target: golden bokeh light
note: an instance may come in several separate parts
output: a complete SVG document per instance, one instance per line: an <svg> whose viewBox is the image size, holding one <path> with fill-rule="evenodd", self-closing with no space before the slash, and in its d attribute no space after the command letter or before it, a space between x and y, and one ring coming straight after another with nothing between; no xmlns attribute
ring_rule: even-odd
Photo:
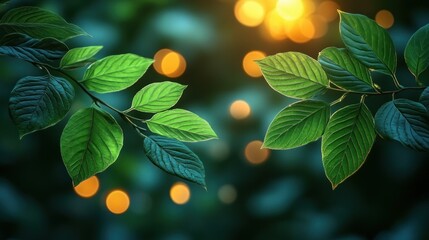
<svg viewBox="0 0 429 240"><path fill-rule="evenodd" d="M181 205L186 204L189 200L191 196L191 193L189 187L185 183L181 182L177 182L171 187L170 192L170 197L172 201L176 204Z"/></svg>
<svg viewBox="0 0 429 240"><path fill-rule="evenodd" d="M325 36L328 30L328 25L326 20L323 16L315 14L311 16L311 20L315 30L314 34L313 39L321 38L321 37Z"/></svg>
<svg viewBox="0 0 429 240"><path fill-rule="evenodd" d="M262 76L262 73L259 67L256 63L255 60L258 60L266 57L266 55L264 52L260 51L251 51L246 54L243 59L242 64L244 70L249 76L254 77L258 77Z"/></svg>
<svg viewBox="0 0 429 240"><path fill-rule="evenodd" d="M287 38L287 34L285 31L285 20L277 13L278 12L273 10L268 13L265 19L264 24L264 32L269 35L268 36L269 39L279 40L283 40Z"/></svg>
<svg viewBox="0 0 429 240"><path fill-rule="evenodd" d="M394 22L394 17L392 13L390 11L386 10L381 10L376 14L375 19L375 21L382 27L386 29L387 29L393 26Z"/></svg>
<svg viewBox="0 0 429 240"><path fill-rule="evenodd" d="M231 116L235 119L239 120L244 119L250 116L251 112L251 109L249 105L246 101L242 100L236 100L231 104L229 109Z"/></svg>
<svg viewBox="0 0 429 240"><path fill-rule="evenodd" d="M325 18L325 20L329 22L333 21L338 18L338 14L337 10L339 9L339 6L336 2L328 0L320 3L317 8L317 13Z"/></svg>
<svg viewBox="0 0 429 240"><path fill-rule="evenodd" d="M179 53L175 51L168 49L161 49L155 54L154 59L155 61L153 65L156 71L159 73L171 78L175 78L179 77L185 72L186 68L186 61L183 56Z"/></svg>
<svg viewBox="0 0 429 240"><path fill-rule="evenodd" d="M226 204L230 204L234 202L235 201L237 197L237 193L236 189L233 185L227 184L219 188L218 193L218 197L220 201Z"/></svg>
<svg viewBox="0 0 429 240"><path fill-rule="evenodd" d="M84 198L89 198L95 195L97 192L99 188L99 181L97 177L95 176L93 176L83 181L78 185L74 187L76 194Z"/></svg>
<svg viewBox="0 0 429 240"><path fill-rule="evenodd" d="M115 214L121 214L128 210L130 204L130 200L128 194L125 192L121 190L113 190L107 195L105 203L109 211Z"/></svg>
<svg viewBox="0 0 429 240"><path fill-rule="evenodd" d="M244 153L247 161L252 164L260 164L266 161L268 158L270 154L270 150L268 149L261 149L262 145L263 145L262 141L257 140L253 140L255 141L252 141L246 145Z"/></svg>
<svg viewBox="0 0 429 240"><path fill-rule="evenodd" d="M292 21L296 20L302 16L303 16L305 9L304 3L300 0L278 0L276 7L277 12L278 12L281 17L288 21Z"/></svg>
<svg viewBox="0 0 429 240"><path fill-rule="evenodd" d="M242 24L249 27L255 27L259 25L263 22L265 15L265 9L261 2L260 2L256 0L240 0L236 2L234 10L235 16L238 21Z"/></svg>

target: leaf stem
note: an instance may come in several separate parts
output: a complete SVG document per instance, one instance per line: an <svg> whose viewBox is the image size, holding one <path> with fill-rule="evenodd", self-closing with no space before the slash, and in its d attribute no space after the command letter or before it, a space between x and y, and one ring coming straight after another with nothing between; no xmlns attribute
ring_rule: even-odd
<svg viewBox="0 0 429 240"><path fill-rule="evenodd" d="M138 121L144 122L144 119L141 119L128 114L127 113L126 111L122 111L112 106L96 96L92 93L80 82L75 78L68 73L58 68L48 67L52 70L64 76L75 83L93 100L96 105L100 107L100 104L103 105L108 108L120 115L121 118L129 123L135 128L138 133L144 137L146 136L140 131L146 131L146 129L140 126L133 122L133 120ZM48 73L50 76L50 73L47 67L43 66L42 66Z"/></svg>
<svg viewBox="0 0 429 240"><path fill-rule="evenodd" d="M400 85L399 86L400 88L396 90L386 91L368 92L356 92L342 89L338 88L335 88L329 87L326 89L335 91L340 92L341 92L349 94L353 94L370 95L380 95L395 94L399 93L403 91L410 90L421 90L425 88L424 86L414 87L404 87Z"/></svg>

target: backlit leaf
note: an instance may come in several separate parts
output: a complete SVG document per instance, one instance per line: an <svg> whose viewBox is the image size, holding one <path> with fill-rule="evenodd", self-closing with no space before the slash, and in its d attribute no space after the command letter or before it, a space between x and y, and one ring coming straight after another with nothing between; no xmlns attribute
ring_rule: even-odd
<svg viewBox="0 0 429 240"><path fill-rule="evenodd" d="M377 131L382 137L395 140L406 146L415 150L424 151L429 151L429 127L428 112L423 104L406 99L396 99L386 103L380 107L375 116L376 127Z"/></svg>
<svg viewBox="0 0 429 240"><path fill-rule="evenodd" d="M418 80L419 75L426 70L429 65L429 23L415 32L407 43L404 54L406 64L410 70L415 76Z"/></svg>
<svg viewBox="0 0 429 240"><path fill-rule="evenodd" d="M0 40L0 54L11 56L28 62L40 64L54 64L57 60L61 59L68 50L67 46L63 43L53 38L35 39L23 34L17 33L7 35Z"/></svg>
<svg viewBox="0 0 429 240"><path fill-rule="evenodd" d="M192 152L189 148L179 141L173 139L160 136L149 136L144 139L144 152L151 162L168 173L198 184L206 188L205 179L205 172L203 164L196 154Z"/></svg>
<svg viewBox="0 0 429 240"><path fill-rule="evenodd" d="M168 110L155 114L151 119L146 121L147 124L150 130L154 133L164 136L187 142L194 142L203 141L211 139L217 138L217 136L210 126L208 122L201 118L196 114L186 110L180 109L174 109Z"/></svg>
<svg viewBox="0 0 429 240"><path fill-rule="evenodd" d="M85 63L99 52L103 47L101 46L89 46L87 47L81 47L72 49L67 52L61 60L60 67L63 68L72 68L83 63Z"/></svg>
<svg viewBox="0 0 429 240"><path fill-rule="evenodd" d="M18 129L19 134L21 139L24 135L47 128L54 125L58 122L66 115L70 108L75 94L73 86L66 80L58 77L40 76L28 76L19 80L12 91L9 102L9 108L12 119Z"/></svg>
<svg viewBox="0 0 429 240"><path fill-rule="evenodd" d="M142 112L153 113L159 112L168 109L172 107L177 103L181 96L186 86L175 82L163 81L165 82L153 83L146 86L138 92L137 92L132 101L132 104L130 110L137 110Z"/></svg>
<svg viewBox="0 0 429 240"><path fill-rule="evenodd" d="M56 14L41 8L35 7L27 6L12 9L5 13L0 20L0 30L3 34L14 33L23 33L32 37L41 39L50 37L62 41L79 36L88 35L87 33L77 26L67 22L61 17Z"/></svg>
<svg viewBox="0 0 429 240"><path fill-rule="evenodd" d="M123 133L121 128L113 117L108 113L100 109L92 107L83 109L74 114L70 119L63 131L60 142L61 148L61 154L66 168L73 181L74 187L84 180L104 170L116 161L123 145Z"/></svg>
<svg viewBox="0 0 429 240"><path fill-rule="evenodd" d="M329 82L327 77L319 62L304 54L296 52L289 52L285 53L282 53L267 57L257 61L268 84L276 91L288 97L302 99L308 99L320 93L327 88Z"/></svg>
<svg viewBox="0 0 429 240"><path fill-rule="evenodd" d="M346 179L352 175L362 166L372 147L375 139L374 121L370 111L364 103L360 103L347 106L334 113L329 121L322 139L322 160L326 175L331 182L334 189Z"/></svg>
<svg viewBox="0 0 429 240"><path fill-rule="evenodd" d="M396 52L393 42L387 31L376 23L375 21L361 14L353 14L340 11L340 34L343 41L349 51L360 61L369 68L391 76L395 73L397 61Z"/></svg>
<svg viewBox="0 0 429 240"><path fill-rule="evenodd" d="M330 80L337 86L347 90L358 92L374 92L373 85L370 73L368 69L360 62L355 58L345 49L341 49L333 47L328 47L321 51L319 55L318 60L327 74Z"/></svg>
<svg viewBox="0 0 429 240"><path fill-rule="evenodd" d="M120 55L112 55L99 60L90 65L83 76L82 82L89 90L101 93L106 93L119 91L128 88L140 79L153 62L154 61L134 54L122 54Z"/></svg>
<svg viewBox="0 0 429 240"><path fill-rule="evenodd" d="M295 103L287 107L278 113L268 128L263 147L274 149L288 149L298 147L317 140L321 137L329 120L330 112L330 105L321 101L308 100Z"/></svg>

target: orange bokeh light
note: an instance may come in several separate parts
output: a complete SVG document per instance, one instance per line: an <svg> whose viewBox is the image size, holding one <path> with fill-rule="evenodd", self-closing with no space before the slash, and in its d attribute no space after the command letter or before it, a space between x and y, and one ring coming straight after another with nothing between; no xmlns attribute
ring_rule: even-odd
<svg viewBox="0 0 429 240"><path fill-rule="evenodd" d="M233 118L239 120L247 118L251 113L251 109L249 105L246 101L242 100L235 100L230 106L230 113Z"/></svg>
<svg viewBox="0 0 429 240"><path fill-rule="evenodd" d="M186 204L189 200L191 196L191 193L189 188L185 183L181 182L177 182L171 187L170 192L170 197L172 201L176 204L181 205Z"/></svg>
<svg viewBox="0 0 429 240"><path fill-rule="evenodd" d="M242 64L244 70L249 76L254 77L258 77L262 76L262 73L259 67L256 63L255 60L258 60L266 57L266 55L264 52L258 51L251 51L246 54L243 59Z"/></svg>
<svg viewBox="0 0 429 240"><path fill-rule="evenodd" d="M253 140L255 141L252 141L246 145L244 153L247 161L252 164L260 164L266 161L268 158L270 154L270 150L268 149L261 149L262 145L263 145L262 141L257 140Z"/></svg>
<svg viewBox="0 0 429 240"><path fill-rule="evenodd" d="M97 177L95 176L93 176L83 181L78 185L74 187L75 193L84 198L89 198L95 195L97 192L99 188L99 181Z"/></svg>
<svg viewBox="0 0 429 240"><path fill-rule="evenodd" d="M110 212L114 213L115 214L121 214L128 210L130 204L130 200L128 194L125 192L121 190L115 190L110 192L106 198L106 206Z"/></svg>
<svg viewBox="0 0 429 240"><path fill-rule="evenodd" d="M236 2L234 10L235 16L240 23L246 26L251 27L255 27L259 25L263 22L265 15L265 9L263 5L261 2L254 0L240 0Z"/></svg>
<svg viewBox="0 0 429 240"><path fill-rule="evenodd" d="M382 27L386 29L387 29L393 26L394 22L394 17L392 13L390 11L386 10L381 10L376 14L375 19L375 21Z"/></svg>
<svg viewBox="0 0 429 240"><path fill-rule="evenodd" d="M183 56L179 53L175 51L168 49L161 49L155 54L154 59L155 61L153 65L156 71L159 73L171 78L175 78L179 77L185 72L186 68L186 61Z"/></svg>

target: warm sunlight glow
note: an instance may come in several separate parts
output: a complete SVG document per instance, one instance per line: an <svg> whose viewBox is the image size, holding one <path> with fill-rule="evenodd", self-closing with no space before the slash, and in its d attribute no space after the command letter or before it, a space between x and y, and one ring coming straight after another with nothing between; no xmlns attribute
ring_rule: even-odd
<svg viewBox="0 0 429 240"><path fill-rule="evenodd" d="M260 164L264 162L268 159L270 153L269 149L261 149L262 145L263 145L262 141L257 140L251 141L253 142L248 143L245 149L244 153L246 158L249 163L254 164Z"/></svg>
<svg viewBox="0 0 429 240"><path fill-rule="evenodd" d="M99 181L97 177L95 176L93 176L89 178L82 182L74 188L76 194L84 198L89 198L95 195L97 192L99 188Z"/></svg>
<svg viewBox="0 0 429 240"><path fill-rule="evenodd" d="M172 201L176 204L181 205L186 204L189 200L191 196L191 193L189 188L185 183L181 182L177 182L171 187L170 192L170 197Z"/></svg>
<svg viewBox="0 0 429 240"><path fill-rule="evenodd" d="M311 21L314 27L314 31L315 30L313 38L315 39L320 38L326 35L328 28L327 22L325 18L323 16L319 15L314 15L312 16L311 17Z"/></svg>
<svg viewBox="0 0 429 240"><path fill-rule="evenodd" d="M262 73L259 67L256 63L255 60L258 60L263 58L267 56L266 55L264 52L258 51L251 51L244 56L242 63L244 71L250 76L253 77L258 77L262 76Z"/></svg>
<svg viewBox="0 0 429 240"><path fill-rule="evenodd" d="M219 188L218 193L218 197L220 201L226 204L230 204L234 202L235 201L237 197L237 193L236 189L233 185L227 184Z"/></svg>
<svg viewBox="0 0 429 240"><path fill-rule="evenodd" d="M125 192L121 190L115 190L111 192L107 195L106 201L106 205L109 211L115 214L121 214L125 212L128 208L130 204L130 200L128 194Z"/></svg>
<svg viewBox="0 0 429 240"><path fill-rule="evenodd" d="M317 13L325 18L325 20L329 22L334 20L337 19L338 15L338 14L337 10L339 9L339 5L336 2L327 0L329 1L324 1L319 4L317 8Z"/></svg>
<svg viewBox="0 0 429 240"><path fill-rule="evenodd" d="M271 11L267 16L264 22L265 32L266 33L268 34L268 38L271 38L275 40L283 40L287 38L287 36L285 32L285 20L281 17L280 16L277 11Z"/></svg>
<svg viewBox="0 0 429 240"><path fill-rule="evenodd" d="M233 118L239 120L249 117L250 113L251 113L251 109L249 105L246 101L242 100L235 100L230 106L230 113Z"/></svg>
<svg viewBox="0 0 429 240"><path fill-rule="evenodd" d="M168 77L174 78L179 77L183 74L186 69L186 61L183 56L179 53L171 50L169 49L161 49L155 54L154 59L155 61L153 65L155 69L158 73L162 74Z"/></svg>
<svg viewBox="0 0 429 240"><path fill-rule="evenodd" d="M240 0L235 4L235 8L234 10L235 16L240 23L246 26L253 27L255 27L259 25L263 22L265 14L265 10L263 5L258 1L254 0Z"/></svg>
<svg viewBox="0 0 429 240"><path fill-rule="evenodd" d="M291 21L295 20L301 17L304 13L305 8L303 3L302 0L278 0L276 7L276 9L280 16L286 20Z"/></svg>
<svg viewBox="0 0 429 240"><path fill-rule="evenodd" d="M375 18L375 21L382 27L386 29L387 29L393 26L394 22L394 17L392 13L390 11L386 10L381 10L376 14Z"/></svg>

